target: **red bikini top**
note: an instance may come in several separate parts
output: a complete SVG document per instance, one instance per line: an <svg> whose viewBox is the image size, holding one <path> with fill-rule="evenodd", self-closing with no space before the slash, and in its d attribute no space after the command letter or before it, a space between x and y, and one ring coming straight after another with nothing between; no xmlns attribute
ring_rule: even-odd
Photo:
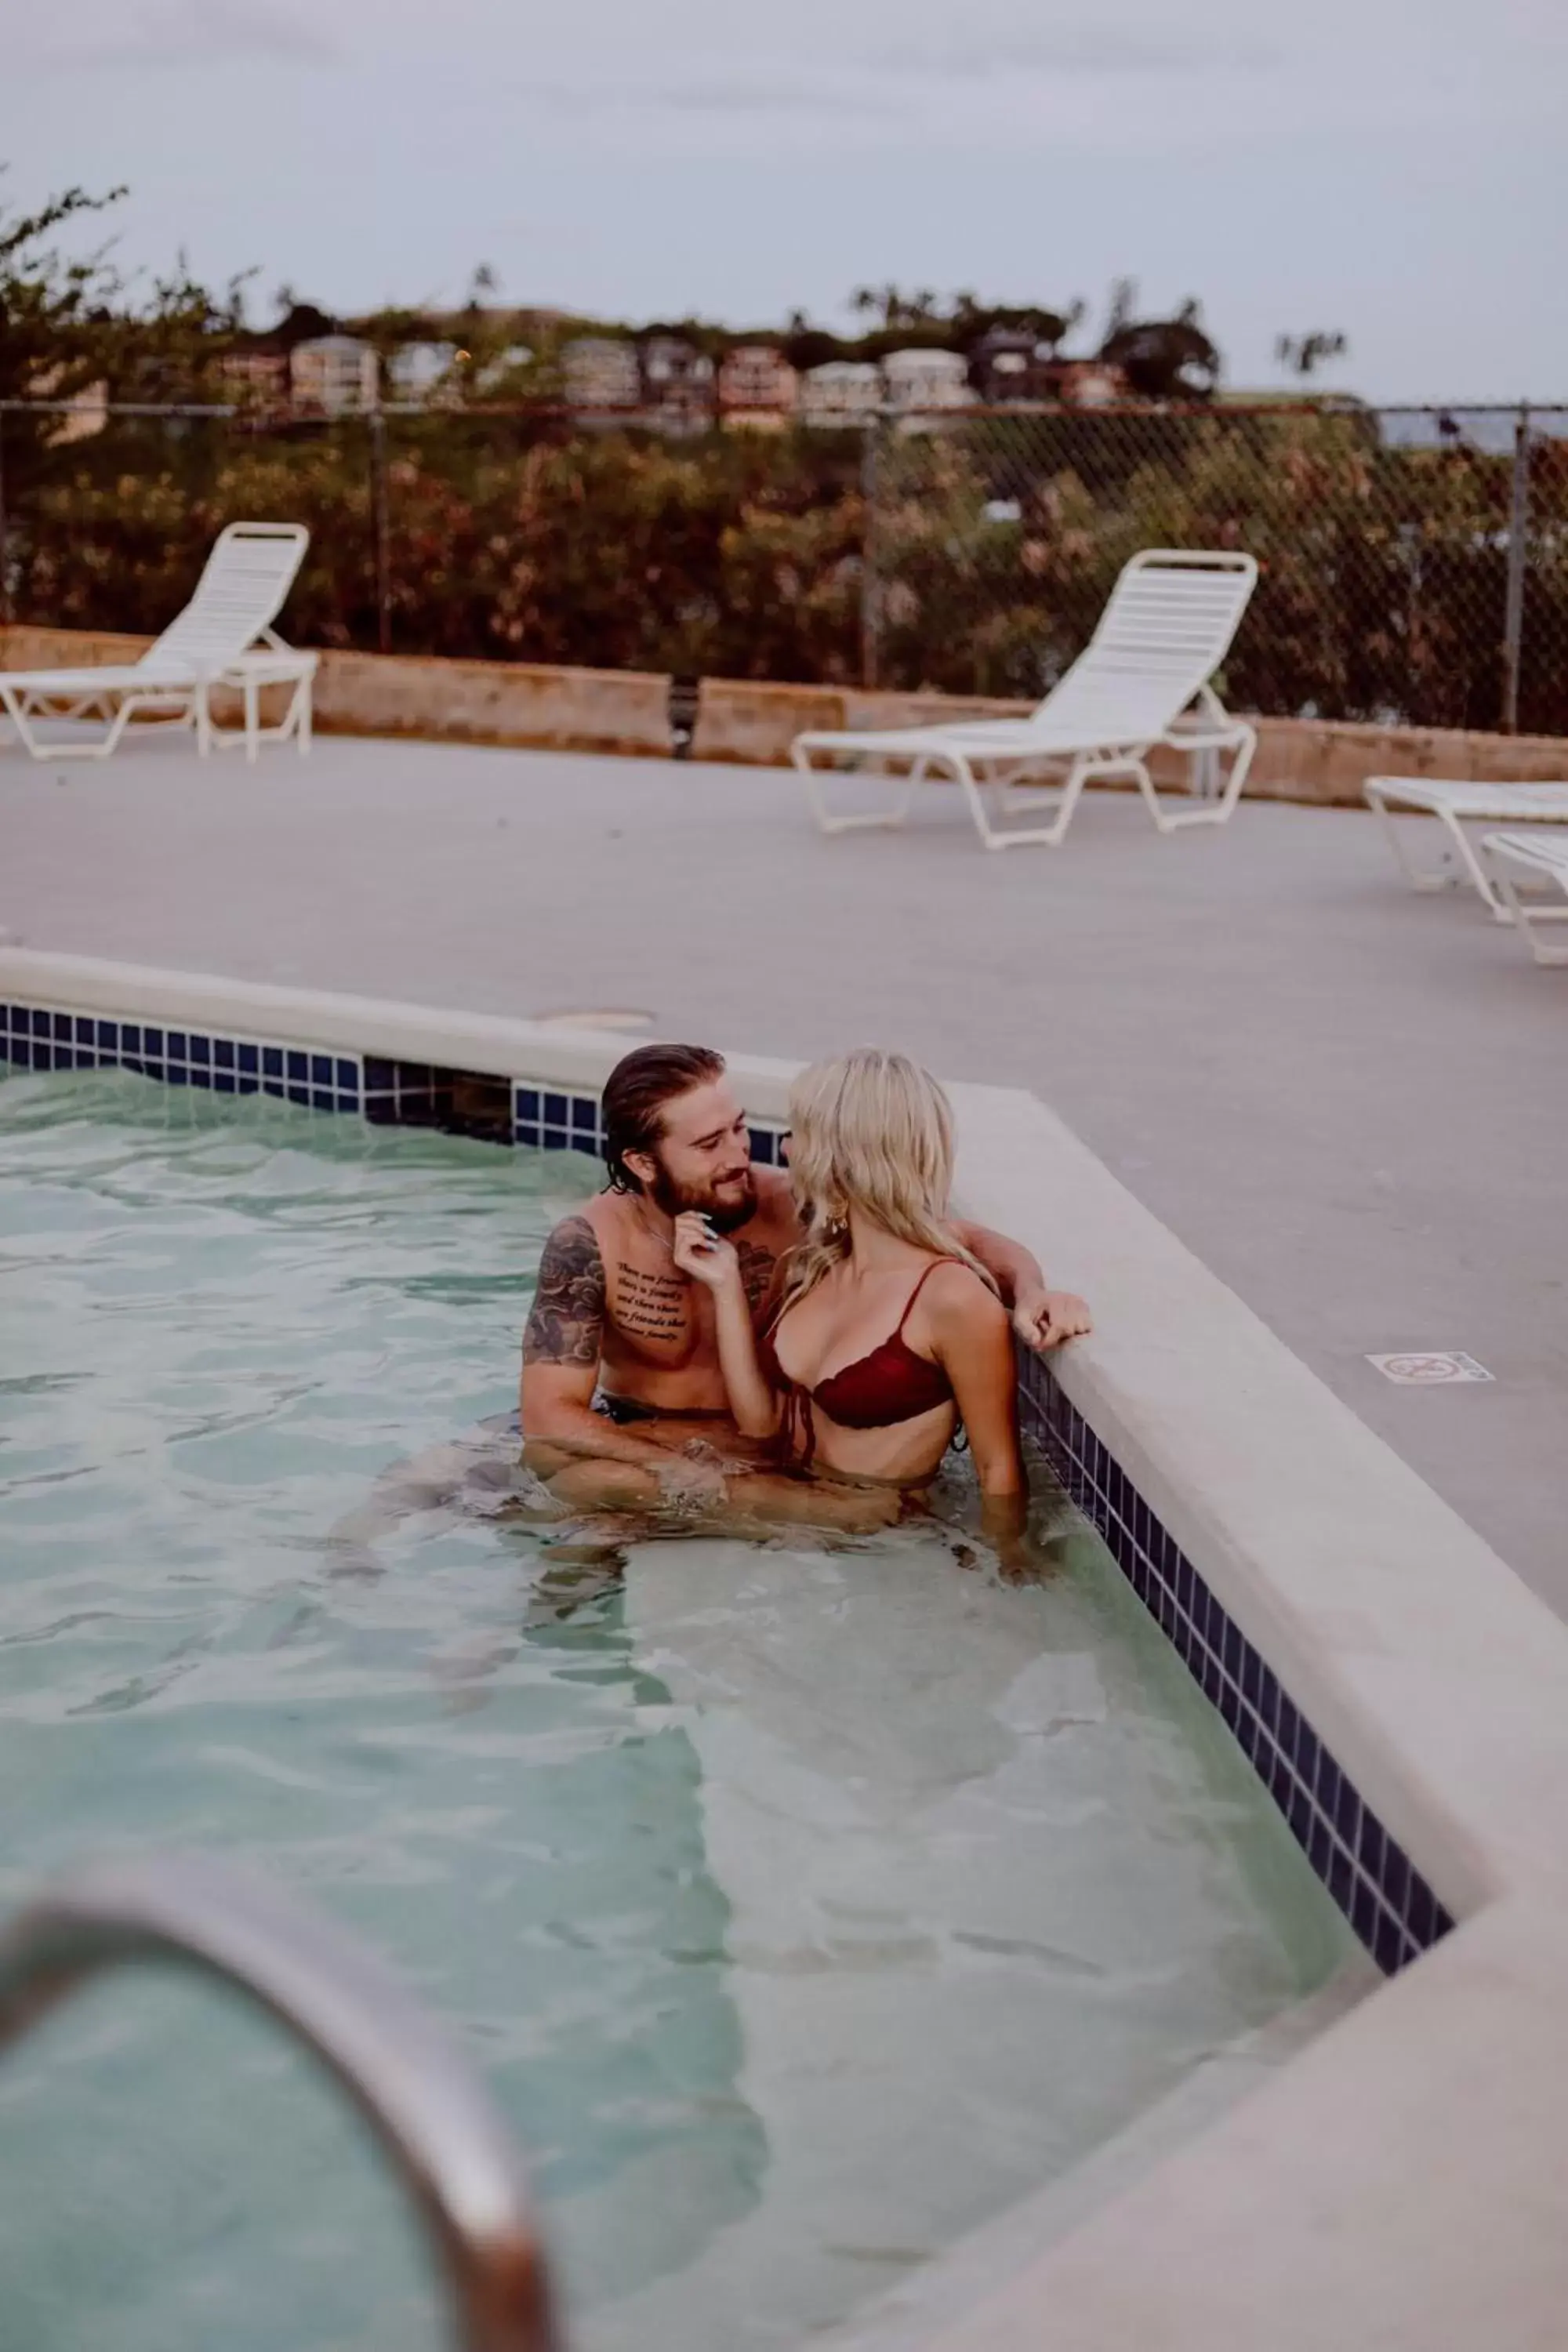
<svg viewBox="0 0 1568 2352"><path fill-rule="evenodd" d="M936 1260L921 1273L910 1294L895 1331L873 1350L812 1388L791 1380L779 1365L772 1332L764 1334L763 1349L771 1374L793 1403L816 1404L837 1425L852 1430L892 1426L952 1402L953 1389L943 1367L915 1353L903 1336L907 1323L925 1282L944 1260ZM812 1434L809 1411L805 1415L808 1454ZM786 1430L795 1437L795 1414L786 1416Z"/></svg>

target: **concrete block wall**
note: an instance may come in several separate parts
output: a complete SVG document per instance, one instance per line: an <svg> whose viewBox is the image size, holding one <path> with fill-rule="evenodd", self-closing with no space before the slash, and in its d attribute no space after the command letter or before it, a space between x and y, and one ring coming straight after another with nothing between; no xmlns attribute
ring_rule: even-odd
<svg viewBox="0 0 1568 2352"><path fill-rule="evenodd" d="M658 757L670 752L669 679L664 675L335 651L322 652L316 690L316 725L324 731ZM1568 739L1265 718L1247 796L1336 805L1359 805L1363 779L1376 773L1506 782L1568 781ZM761 765L784 764L794 735L805 730L900 726L968 717L1020 715L1030 706L1013 701L763 682L703 679L691 754L703 761ZM0 668L47 667L134 660L149 642L146 638L20 625L0 629ZM1175 782L1174 756L1152 763Z"/></svg>

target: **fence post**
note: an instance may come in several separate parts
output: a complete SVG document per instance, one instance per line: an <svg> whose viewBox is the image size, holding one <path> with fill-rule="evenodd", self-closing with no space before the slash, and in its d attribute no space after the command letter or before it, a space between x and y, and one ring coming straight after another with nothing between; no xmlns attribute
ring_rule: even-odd
<svg viewBox="0 0 1568 2352"><path fill-rule="evenodd" d="M370 412L371 484L374 533L378 651L384 655L391 651L391 575L384 417L379 403Z"/></svg>
<svg viewBox="0 0 1568 2352"><path fill-rule="evenodd" d="M1510 734L1518 731L1523 611L1528 549L1531 438L1529 404L1521 403L1515 429L1503 644L1502 728Z"/></svg>
<svg viewBox="0 0 1568 2352"><path fill-rule="evenodd" d="M874 689L879 683L881 607L878 541L879 503L883 420L880 411L867 417L863 435L861 482L863 507L860 599L861 680L864 689Z"/></svg>
<svg viewBox="0 0 1568 2352"><path fill-rule="evenodd" d="M9 625L13 619L9 566L8 521L6 500L5 438L6 414L4 403L0 403L0 625Z"/></svg>

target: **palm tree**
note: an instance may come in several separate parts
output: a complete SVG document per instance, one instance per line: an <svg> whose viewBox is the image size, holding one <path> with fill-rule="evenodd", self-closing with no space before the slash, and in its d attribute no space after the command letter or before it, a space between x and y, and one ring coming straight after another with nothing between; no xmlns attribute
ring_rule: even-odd
<svg viewBox="0 0 1568 2352"><path fill-rule="evenodd" d="M1346 356L1349 349L1348 338L1341 331L1313 331L1300 335L1281 334L1276 341L1276 359L1303 379L1310 378L1322 363Z"/></svg>

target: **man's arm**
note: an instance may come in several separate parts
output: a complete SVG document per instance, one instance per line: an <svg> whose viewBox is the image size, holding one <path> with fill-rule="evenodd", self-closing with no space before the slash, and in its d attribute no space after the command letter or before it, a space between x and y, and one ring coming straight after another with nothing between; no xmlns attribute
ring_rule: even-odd
<svg viewBox="0 0 1568 2352"><path fill-rule="evenodd" d="M668 1448L621 1428L592 1409L605 1322L605 1276L597 1237L588 1218L580 1214L564 1220L552 1231L541 1260L532 1305L523 1334L520 1416L525 1439L547 1442L596 1458L668 1469L672 1458Z"/></svg>
<svg viewBox="0 0 1568 2352"><path fill-rule="evenodd" d="M949 1219L949 1230L995 1279L1004 1302L1011 1310L1014 1329L1026 1345L1046 1349L1092 1329L1089 1307L1077 1295L1049 1290L1039 1264L1025 1246L984 1226L958 1219Z"/></svg>

